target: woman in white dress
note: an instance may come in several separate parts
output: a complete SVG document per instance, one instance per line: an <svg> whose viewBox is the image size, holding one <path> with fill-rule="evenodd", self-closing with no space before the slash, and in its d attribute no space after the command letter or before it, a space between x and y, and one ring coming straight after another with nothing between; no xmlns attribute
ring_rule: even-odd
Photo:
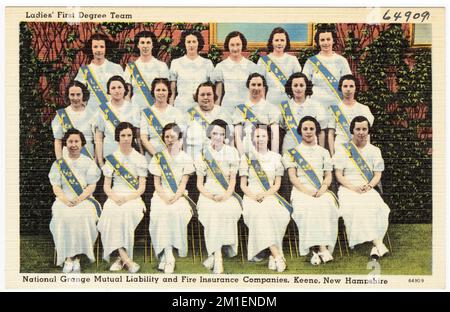
<svg viewBox="0 0 450 312"><path fill-rule="evenodd" d="M136 273L140 268L139 264L133 261L134 237L134 233L136 228L143 218L146 207L140 196L145 192L147 169L147 163L144 156L136 151L133 147L133 142L136 138L136 130L129 122L121 122L115 130L115 138L119 145L119 149L112 154L107 156L105 165L102 168L105 177L104 186L104 191L108 198L105 203L98 225L98 229L101 234L103 249L103 259L109 261L111 255L117 256L116 261L110 266L110 271L119 271L125 267L131 273Z"/></svg>
<svg viewBox="0 0 450 312"><path fill-rule="evenodd" d="M185 121L185 117L179 110L168 104L168 100L171 95L170 83L168 79L164 78L156 78L152 81L151 88L151 94L155 101L154 106L145 108L147 111L143 110L141 114L140 127L140 133L141 141L145 151L145 155L148 161L149 162L156 153L161 151L165 148L162 136L162 130L164 126L170 123L175 123L184 128ZM156 117L159 122L157 127L150 124L150 118L154 118Z"/></svg>
<svg viewBox="0 0 450 312"><path fill-rule="evenodd" d="M328 112L330 105L335 105L338 103L338 99L336 95L325 78L323 73L316 67L316 59L322 63L334 77L337 83L343 75L351 74L350 67L346 58L334 52L333 47L337 40L336 28L326 25L317 29L314 39L317 47L320 47L320 52L313 57L308 59L304 65L303 72L313 84L313 94L312 98L315 102L320 103ZM326 130L326 139L332 155L333 155L334 139L335 132L333 128L329 130Z"/></svg>
<svg viewBox="0 0 450 312"><path fill-rule="evenodd" d="M57 265L61 266L64 262L63 273L80 273L80 255L84 253L91 262L95 261L93 246L97 236L96 222L98 218L96 209L101 209L98 203L91 197L101 174L99 169L93 160L81 154L81 150L86 142L83 133L76 129L69 129L62 139L63 146L67 147L68 154L53 163L49 175L50 180L56 199L52 206L52 218L50 224L50 230L53 236L57 253ZM69 184L69 180L75 176L78 185Z"/></svg>
<svg viewBox="0 0 450 312"><path fill-rule="evenodd" d="M91 61L89 65L86 65L93 75L99 86L104 94L107 92L107 81L113 76L117 75L122 76L123 74L123 68L119 65L108 60L107 57L112 51L112 43L106 35L97 33L90 37L85 46L85 53ZM92 94L87 103L87 108L90 113L95 113L100 103L97 97ZM90 92L94 92L92 90L93 86L89 84L86 73L81 66L78 71L75 80L79 81L88 85Z"/></svg>
<svg viewBox="0 0 450 312"><path fill-rule="evenodd" d="M286 131L286 135L284 137L282 148L283 153L289 149L294 148L298 145L298 143L293 132L297 132L298 122L305 116L313 116L319 123L321 129L328 128L331 123L334 128L334 119L330 112L324 109L323 106L311 99L313 93L312 88L312 84L303 73L294 73L289 78L285 86L286 93L289 98L288 105L288 110L294 118L296 122L296 127L290 127L285 118L288 117L287 110L281 106L282 116L281 127ZM321 130L318 136L318 142L320 146L325 147L325 134L323 130Z"/></svg>
<svg viewBox="0 0 450 312"><path fill-rule="evenodd" d="M388 254L389 251L383 243L383 239L387 231L388 225L388 218L390 210L374 187L380 182L384 164L380 149L369 143L368 142L368 135L370 131L370 125L368 119L363 116L357 116L351 121L350 130L353 135L352 141L339 145L333 158L337 181L342 185L339 187L338 194L341 214L344 220L348 237L350 247L369 241L373 243L373 247L370 253L371 257L378 258Z"/></svg>
<svg viewBox="0 0 450 312"><path fill-rule="evenodd" d="M333 260L332 255L336 241L338 230L338 214L336 198L328 189L331 183L333 167L329 152L317 144L317 136L320 132L320 125L314 117L306 116L301 119L297 130L302 137L302 143L284 153L283 162L288 171L290 180L293 185L291 199L293 210L292 217L296 223L299 230L299 249L301 257L307 255L312 247L312 256L310 260L313 266ZM306 164L310 164L311 170L304 170Z"/></svg>
<svg viewBox="0 0 450 312"><path fill-rule="evenodd" d="M65 102L69 104L66 108L57 110L57 113L52 122L52 129L54 137L54 146L56 159L60 159L63 155L62 139L64 135L69 129L74 128L80 130L83 134L86 140L86 145L82 146L85 148L82 152L93 159L95 155L94 152L93 135L95 120L93 114L86 109L86 104L90 96L88 89L85 85L78 81L74 80L67 85L65 95Z"/></svg>
<svg viewBox="0 0 450 312"><path fill-rule="evenodd" d="M223 273L222 249L223 245L227 247L227 255L231 257L236 256L238 249L238 236L237 223L241 215L241 207L237 198L233 196L236 184L236 177L239 167L239 155L236 149L225 144L225 140L229 135L230 132L228 124L224 121L219 119L213 121L207 129L207 135L210 139L210 144L204 147L203 156L203 160L196 161L197 187L200 193L199 199L197 204L199 219L203 226L207 252L209 257L204 262L205 267L212 269L214 273L218 274ZM220 170L219 179L212 173L215 168Z"/></svg>
<svg viewBox="0 0 450 312"><path fill-rule="evenodd" d="M104 108L99 107L97 111L97 118L95 144L95 151L98 162L101 167L104 165L104 156L112 154L116 151L119 145L117 140L115 140L115 129L118 124L122 122L129 122L136 128L138 149L139 149L140 153L142 149L139 137L140 115L140 111L138 107L125 100L125 96L129 93L124 80L121 76L113 76L108 80L107 87L111 98Z"/></svg>
<svg viewBox="0 0 450 312"><path fill-rule="evenodd" d="M181 48L186 51L185 55L172 61L170 68L170 77L172 92L170 103L184 113L185 112L196 104L193 98L196 89L199 84L210 80L214 67L212 61L199 55L199 51L203 50L204 44L204 40L200 32L196 30L187 30L182 33L180 41Z"/></svg>
<svg viewBox="0 0 450 312"><path fill-rule="evenodd" d="M266 125L258 125L252 134L252 138L255 149L254 153L246 154L242 155L239 173L241 177L241 188L244 193L243 204L242 202L244 222L249 229L248 242L248 260L252 259L263 250L269 248L271 254L269 258L268 268L282 273L286 268L286 263L283 252L282 245L283 240L290 218L290 213L280 201L277 196L277 191L280 189L281 179L284 173L284 168L279 154L268 150L268 146L270 134L270 128ZM258 177L262 171L257 172L252 165L257 161L267 177L266 182L268 188L264 187Z"/></svg>
<svg viewBox="0 0 450 312"><path fill-rule="evenodd" d="M296 57L285 52L290 51L290 41L289 36L286 30L280 27L278 27L273 29L268 40L267 47L269 53L267 56L261 57L258 61L259 70L264 76L267 81L269 88L266 98L267 101L276 105L287 99L284 87L288 77L294 73L303 71L301 65ZM269 64L271 61L278 69L278 71L271 68Z"/></svg>
<svg viewBox="0 0 450 312"><path fill-rule="evenodd" d="M164 128L162 132L163 139L168 149L156 154L152 159L148 169L150 173L154 175L155 191L151 200L150 224L149 229L155 254L159 258L160 262L157 268L165 273L173 273L175 268L175 258L173 254L173 249L176 248L180 257L186 257L188 249L187 246L187 226L192 216L191 208L187 198L186 185L191 174L195 172L193 162L189 156L181 150L182 142L182 133L180 127L173 123L169 123Z"/></svg>
<svg viewBox="0 0 450 312"><path fill-rule="evenodd" d="M134 91L134 96L131 98L133 103L138 105L141 110L149 106L147 100L141 91L135 76L133 73L133 66L136 66L144 81L149 89L153 80L158 77L163 78L169 78L169 70L167 64L157 59L157 54L159 50L159 44L156 37L153 32L145 30L135 35L134 40L134 47L135 45L134 53L140 56L135 61L128 64L124 73L125 80L130 83Z"/></svg>
<svg viewBox="0 0 450 312"><path fill-rule="evenodd" d="M246 51L247 47L247 41L244 35L238 31L231 31L226 37L224 43L224 52L229 52L229 56L224 60L216 65L211 80L216 83L216 93L218 97L216 104L219 105L231 115L232 115L235 109L236 105L240 104L246 100L248 95L248 91L246 87L246 80L250 74L258 71L258 66L254 63L243 56L242 52Z"/></svg>

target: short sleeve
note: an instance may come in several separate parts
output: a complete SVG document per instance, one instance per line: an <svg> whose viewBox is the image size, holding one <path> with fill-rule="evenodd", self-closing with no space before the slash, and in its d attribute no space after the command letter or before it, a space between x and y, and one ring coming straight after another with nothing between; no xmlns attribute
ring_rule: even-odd
<svg viewBox="0 0 450 312"><path fill-rule="evenodd" d="M103 114L100 112L100 108L98 108L97 113L97 118L96 126L98 130L104 133L105 131L105 120Z"/></svg>
<svg viewBox="0 0 450 312"><path fill-rule="evenodd" d="M214 70L214 66L211 60L207 59L206 58L207 62L206 67L206 72L207 80L211 80L211 78L213 74Z"/></svg>
<svg viewBox="0 0 450 312"><path fill-rule="evenodd" d="M249 168L247 160L245 155L242 155L241 159L240 160L239 171L239 175L242 176L249 176Z"/></svg>
<svg viewBox="0 0 450 312"><path fill-rule="evenodd" d="M293 65L293 73L301 72L302 70L302 68L298 60L295 56L291 56L290 54Z"/></svg>
<svg viewBox="0 0 450 312"><path fill-rule="evenodd" d="M309 59L305 62L302 73L303 72L306 75L309 80L312 80L313 76L313 71L314 73L313 67L309 61L308 61Z"/></svg>
<svg viewBox="0 0 450 312"><path fill-rule="evenodd" d="M273 104L271 108L270 106L269 117L269 123L270 125L275 124L280 124L281 120L281 112L279 108L274 105Z"/></svg>
<svg viewBox="0 0 450 312"><path fill-rule="evenodd" d="M148 170L152 175L161 177L161 170L157 160L156 156L153 156L148 167Z"/></svg>
<svg viewBox="0 0 450 312"><path fill-rule="evenodd" d="M169 72L169 79L170 81L174 81L176 82L178 78L178 59L176 59L172 61Z"/></svg>
<svg viewBox="0 0 450 312"><path fill-rule="evenodd" d="M127 63L124 72L123 77L126 83L130 83L131 84L133 80L132 73L131 69L130 68Z"/></svg>
<svg viewBox="0 0 450 312"><path fill-rule="evenodd" d="M143 112L141 112L140 125L140 134L144 135L148 135L147 122L147 118L146 120L145 113Z"/></svg>
<svg viewBox="0 0 450 312"><path fill-rule="evenodd" d="M208 170L207 166L203 160L202 159L198 159L198 160L194 162L194 164L196 171L197 176L206 176L207 174L207 170Z"/></svg>
<svg viewBox="0 0 450 312"><path fill-rule="evenodd" d="M136 166L137 176L142 177L147 177L147 161L145 157L146 156L141 155L140 153L136 152Z"/></svg>
<svg viewBox="0 0 450 312"><path fill-rule="evenodd" d="M61 175L57 167L57 165L56 160L52 165L48 177L49 175L49 179L52 186L57 186L61 187L62 186L62 182Z"/></svg>
<svg viewBox="0 0 450 312"><path fill-rule="evenodd" d="M167 64L161 61L160 62L160 76L161 78L165 78L169 79L170 77L170 72L168 67Z"/></svg>
<svg viewBox="0 0 450 312"><path fill-rule="evenodd" d="M323 170L326 171L331 171L333 170L333 166L332 159L331 159L329 151L325 149L322 149L323 156Z"/></svg>
<svg viewBox="0 0 450 312"><path fill-rule="evenodd" d="M274 153L276 155L276 159L275 174L277 176L283 176L284 174L284 167L282 162L281 155Z"/></svg>
<svg viewBox="0 0 450 312"><path fill-rule="evenodd" d="M218 64L216 66L211 74L211 81L215 83L218 82L222 82L222 84L224 80L223 73L223 67L222 62Z"/></svg>
<svg viewBox="0 0 450 312"><path fill-rule="evenodd" d="M266 65L265 65L263 60L261 56L258 60L257 65L257 71L267 79L266 70Z"/></svg>
<svg viewBox="0 0 450 312"><path fill-rule="evenodd" d="M231 155L230 168L230 172L232 172L235 174L237 174L239 170L240 162L239 155L238 151L234 148L231 148Z"/></svg>
<svg viewBox="0 0 450 312"><path fill-rule="evenodd" d="M113 176L114 170L111 165L110 165L108 161L105 161L105 164L101 167L104 176L110 178L114 177Z"/></svg>
<svg viewBox="0 0 450 312"><path fill-rule="evenodd" d="M100 168L96 165L95 161L89 159L88 161L89 161L88 169L86 173L86 183L89 185L96 183L97 183L101 176L101 172Z"/></svg>
<svg viewBox="0 0 450 312"><path fill-rule="evenodd" d="M52 121L52 123L51 123L53 135L55 139L62 139L64 135L63 130L61 124L57 115L56 115Z"/></svg>
<svg viewBox="0 0 450 312"><path fill-rule="evenodd" d="M342 65L341 72L341 77L348 74L352 74L349 64L346 58L345 58L341 56L341 63L342 61L341 67Z"/></svg>
<svg viewBox="0 0 450 312"><path fill-rule="evenodd" d="M81 67L80 67L74 80L76 80L84 84L86 84L86 82L84 76L82 72Z"/></svg>
<svg viewBox="0 0 450 312"><path fill-rule="evenodd" d="M243 117L241 112L239 108L236 106L232 117L232 121L233 125L243 124L244 122L244 117Z"/></svg>
<svg viewBox="0 0 450 312"><path fill-rule="evenodd" d="M380 172L384 171L384 161L382 157L381 150L377 147L375 147L374 152L373 167L373 171Z"/></svg>
<svg viewBox="0 0 450 312"><path fill-rule="evenodd" d="M343 170L345 167L346 162L348 157L343 147L339 146L338 146L332 159L332 162L335 169L339 170Z"/></svg>
<svg viewBox="0 0 450 312"><path fill-rule="evenodd" d="M370 110L371 109L367 106L364 107L365 115L367 118L370 124L370 126L373 126L374 122L374 117Z"/></svg>
<svg viewBox="0 0 450 312"><path fill-rule="evenodd" d="M291 154L287 152L283 153L282 162L284 166L286 169L291 168L295 168L296 166L296 164L292 158Z"/></svg>
<svg viewBox="0 0 450 312"><path fill-rule="evenodd" d="M195 169L193 161L186 153L184 156L183 173L183 175L190 175L194 173L195 171Z"/></svg>
<svg viewBox="0 0 450 312"><path fill-rule="evenodd" d="M134 127L139 128L140 128L141 120L141 116L139 108L136 106L132 105L133 109L133 111L130 122Z"/></svg>
<svg viewBox="0 0 450 312"><path fill-rule="evenodd" d="M334 117L334 113L332 111L330 107L326 110L327 122L327 128L334 129L336 129L336 122Z"/></svg>

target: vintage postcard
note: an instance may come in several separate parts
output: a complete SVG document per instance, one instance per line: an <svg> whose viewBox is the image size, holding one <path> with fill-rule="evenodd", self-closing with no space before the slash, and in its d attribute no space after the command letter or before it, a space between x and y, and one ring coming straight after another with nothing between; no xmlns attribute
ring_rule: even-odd
<svg viewBox="0 0 450 312"><path fill-rule="evenodd" d="M131 7L17 7L6 7L6 220L6 287L12 289L83 289L230 290L375 289L445 289L445 139L444 8L364 7L219 8Z"/></svg>

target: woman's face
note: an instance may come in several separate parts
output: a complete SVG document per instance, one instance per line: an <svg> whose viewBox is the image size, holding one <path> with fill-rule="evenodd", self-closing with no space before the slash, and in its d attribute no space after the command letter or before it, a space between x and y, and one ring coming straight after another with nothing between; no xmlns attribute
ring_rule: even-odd
<svg viewBox="0 0 450 312"><path fill-rule="evenodd" d="M258 100L262 98L264 94L264 86L263 81L261 77L254 77L250 80L249 85L249 87L250 97L255 100Z"/></svg>
<svg viewBox="0 0 450 312"><path fill-rule="evenodd" d="M167 86L163 83L157 83L155 86L154 94L155 96L155 100L160 103L167 103L169 90L168 90Z"/></svg>
<svg viewBox="0 0 450 312"><path fill-rule="evenodd" d="M228 47L231 56L237 57L241 56L242 50L243 47L241 38L238 36L237 36L230 39Z"/></svg>
<svg viewBox="0 0 450 312"><path fill-rule="evenodd" d="M198 47L199 43L197 37L194 35L188 35L187 37L186 35L185 42L186 50L187 54L197 54L198 52Z"/></svg>
<svg viewBox="0 0 450 312"><path fill-rule="evenodd" d="M352 98L353 100L356 90L356 88L355 81L351 79L344 79L341 86L342 93L345 98Z"/></svg>
<svg viewBox="0 0 450 312"><path fill-rule="evenodd" d="M198 103L202 110L207 111L209 111L213 109L214 105L214 95L213 88L209 86L203 86L199 88L198 97Z"/></svg>
<svg viewBox="0 0 450 312"><path fill-rule="evenodd" d="M212 128L211 133L211 141L213 144L214 145L221 145L224 143L226 131L221 127L216 125Z"/></svg>
<svg viewBox="0 0 450 312"><path fill-rule="evenodd" d="M268 133L267 129L263 128L257 128L254 132L253 140L255 145L256 148L257 146L257 149L263 148L267 148L268 142Z"/></svg>
<svg viewBox="0 0 450 312"><path fill-rule="evenodd" d="M68 93L69 93L68 96L70 104L76 108L81 107L79 106L83 105L83 95L82 90L80 87L76 86L73 86L69 88Z"/></svg>
<svg viewBox="0 0 450 312"><path fill-rule="evenodd" d="M165 143L168 148L172 148L173 147L178 143L179 139L178 140L179 135L173 128L164 132L164 135L163 139Z"/></svg>
<svg viewBox="0 0 450 312"><path fill-rule="evenodd" d="M67 138L66 145L69 152L70 156L75 157L79 156L81 151L82 145L82 143L81 138L79 134L72 134Z"/></svg>
<svg viewBox="0 0 450 312"><path fill-rule="evenodd" d="M315 141L316 139L316 127L314 122L309 120L302 123L301 130L302 140L306 142L307 143L311 143Z"/></svg>
<svg viewBox="0 0 450 312"><path fill-rule="evenodd" d="M114 100L121 100L124 98L125 90L125 86L119 81L112 81L110 84L109 89L109 93Z"/></svg>
<svg viewBox="0 0 450 312"><path fill-rule="evenodd" d="M319 44L321 51L327 52L331 52L332 51L334 42L333 37L331 32L325 32L319 34Z"/></svg>
<svg viewBox="0 0 450 312"><path fill-rule="evenodd" d="M152 53L153 45L152 38L148 37L141 37L140 39L139 37L138 47L141 56L150 56Z"/></svg>
<svg viewBox="0 0 450 312"><path fill-rule="evenodd" d="M369 126L367 121L363 121L361 122L355 122L355 125L353 131L353 136L355 139L356 143L360 143L358 144L364 143L366 142L368 137L369 131Z"/></svg>
<svg viewBox="0 0 450 312"><path fill-rule="evenodd" d="M294 78L292 81L292 82L291 86L294 97L294 99L299 98L305 97L306 87L306 83L304 78L302 77L298 78Z"/></svg>
<svg viewBox="0 0 450 312"><path fill-rule="evenodd" d="M287 44L286 35L283 33L275 33L273 37L272 44L275 52L283 53L285 49Z"/></svg>
<svg viewBox="0 0 450 312"><path fill-rule="evenodd" d="M103 60L105 59L106 49L106 44L104 40L92 40L92 51L93 55L96 60Z"/></svg>
<svg viewBox="0 0 450 312"><path fill-rule="evenodd" d="M119 144L122 146L127 146L127 147L132 145L133 135L132 130L133 129L127 128L120 131L119 136Z"/></svg>

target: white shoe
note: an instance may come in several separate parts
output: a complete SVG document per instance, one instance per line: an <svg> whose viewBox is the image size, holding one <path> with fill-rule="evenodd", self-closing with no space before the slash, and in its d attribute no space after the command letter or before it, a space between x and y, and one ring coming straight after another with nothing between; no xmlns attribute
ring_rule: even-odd
<svg viewBox="0 0 450 312"><path fill-rule="evenodd" d="M285 271L286 267L286 263L284 257L280 256L274 258L274 260L277 272L281 272Z"/></svg>
<svg viewBox="0 0 450 312"><path fill-rule="evenodd" d="M315 266L320 265L320 264L322 261L318 253L314 252L313 253L313 254L310 260L310 263Z"/></svg>
<svg viewBox="0 0 450 312"><path fill-rule="evenodd" d="M139 271L140 267L140 265L130 259L128 261L124 263L124 266L126 266L128 270L129 273L137 273Z"/></svg>
<svg viewBox="0 0 450 312"><path fill-rule="evenodd" d="M73 270L74 262L72 261L67 261L67 259L64 263L64 266L62 272L65 273L71 273Z"/></svg>
<svg viewBox="0 0 450 312"><path fill-rule="evenodd" d="M175 266L175 260L171 261L166 262L166 263L164 267L164 273L168 274L172 274L174 272Z"/></svg>
<svg viewBox="0 0 450 312"><path fill-rule="evenodd" d="M331 254L327 248L325 251L321 252L319 250L318 255L321 259L323 263L325 263L329 262L333 260L333 258Z"/></svg>
<svg viewBox="0 0 450 312"><path fill-rule="evenodd" d="M389 251L387 247L383 244L381 244L381 245L377 247L380 258L381 257L385 256L389 254Z"/></svg>
<svg viewBox="0 0 450 312"><path fill-rule="evenodd" d="M160 256L160 261L158 266L158 270L163 271L164 271L164 270L166 263L165 255L163 253L161 257Z"/></svg>
<svg viewBox="0 0 450 312"><path fill-rule="evenodd" d="M212 270L214 267L214 256L212 255L208 257L203 263L203 264L207 269Z"/></svg>
<svg viewBox="0 0 450 312"><path fill-rule="evenodd" d="M274 257L271 255L270 257L269 255L268 269L276 271L277 270Z"/></svg>
<svg viewBox="0 0 450 312"><path fill-rule="evenodd" d="M73 263L73 268L72 272L75 273L79 273L81 272L80 259L76 258Z"/></svg>
<svg viewBox="0 0 450 312"><path fill-rule="evenodd" d="M121 271L123 267L123 265L120 257L118 257L115 262L111 265L109 270L112 271Z"/></svg>
<svg viewBox="0 0 450 312"><path fill-rule="evenodd" d="M376 260L378 260L380 257L379 251L378 251L377 247L373 246L370 253L370 258Z"/></svg>
<svg viewBox="0 0 450 312"><path fill-rule="evenodd" d="M221 259L214 259L214 264L213 273L216 274L222 274L224 271L223 264L223 260Z"/></svg>

